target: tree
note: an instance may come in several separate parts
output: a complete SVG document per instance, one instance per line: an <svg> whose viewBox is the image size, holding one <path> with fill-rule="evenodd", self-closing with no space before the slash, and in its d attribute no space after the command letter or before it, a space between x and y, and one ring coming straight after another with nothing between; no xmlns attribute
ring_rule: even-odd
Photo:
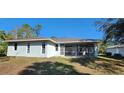
<svg viewBox="0 0 124 93"><path fill-rule="evenodd" d="M50 38L54 39L58 38L56 36L51 36Z"/></svg>
<svg viewBox="0 0 124 93"><path fill-rule="evenodd" d="M33 28L33 31L36 37L39 37L41 28L42 28L42 25L38 24L34 27L36 28Z"/></svg>
<svg viewBox="0 0 124 93"><path fill-rule="evenodd" d="M104 42L101 41L99 44L99 52L100 54L104 54L107 46Z"/></svg>
<svg viewBox="0 0 124 93"><path fill-rule="evenodd" d="M7 43L1 41L7 40L16 39L25 39L39 37L40 31L42 27L40 24L36 25L34 28L32 27L28 24L23 24L22 27L18 27L16 30L12 30L8 32L3 31L5 30L0 30L0 57L2 55L6 55L7 47Z"/></svg>
<svg viewBox="0 0 124 93"><path fill-rule="evenodd" d="M18 28L17 29L17 37L18 39L29 38L33 37L33 32L31 26L27 24L26 24L22 25L22 27Z"/></svg>
<svg viewBox="0 0 124 93"><path fill-rule="evenodd" d="M32 27L28 24L24 24L23 26L17 29L17 38L20 39L27 38L25 39L30 38L32 38L39 37L40 31L42 26L39 24L34 27L35 28Z"/></svg>
<svg viewBox="0 0 124 93"><path fill-rule="evenodd" d="M0 30L0 41L7 39L6 38L6 34L4 30Z"/></svg>
<svg viewBox="0 0 124 93"><path fill-rule="evenodd" d="M17 31L15 30L13 30L7 33L6 34L6 40L18 39L17 38Z"/></svg>
<svg viewBox="0 0 124 93"><path fill-rule="evenodd" d="M122 18L109 18L105 19L101 19L101 21L98 21L96 22L98 30L105 32L104 33L104 41L105 43L112 42L116 44L123 43L124 43L124 19Z"/></svg>

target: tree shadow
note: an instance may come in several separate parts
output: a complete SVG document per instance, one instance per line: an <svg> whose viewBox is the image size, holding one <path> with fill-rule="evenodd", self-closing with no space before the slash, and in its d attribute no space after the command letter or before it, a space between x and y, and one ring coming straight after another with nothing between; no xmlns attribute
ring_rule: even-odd
<svg viewBox="0 0 124 93"><path fill-rule="evenodd" d="M111 58L119 60L124 60L124 57L120 56L111 56L103 55L99 55L103 57Z"/></svg>
<svg viewBox="0 0 124 93"><path fill-rule="evenodd" d="M98 61L105 61L112 64L124 67L124 59L119 59L119 62L118 60L114 60L101 58L100 58L95 59ZM107 58L109 58L108 56ZM114 57L113 59L115 59ZM111 56L111 58L112 58L112 57ZM120 60L121 60L121 61L120 62Z"/></svg>
<svg viewBox="0 0 124 93"><path fill-rule="evenodd" d="M4 54L0 54L0 57L5 57L7 55Z"/></svg>
<svg viewBox="0 0 124 93"><path fill-rule="evenodd" d="M31 66L25 67L27 68L22 71L18 73L21 75L90 75L87 73L80 73L76 71L73 67L73 66L62 64L64 63L55 62L45 61L47 62L43 62L41 63L37 62L33 64Z"/></svg>
<svg viewBox="0 0 124 93"><path fill-rule="evenodd" d="M118 74L123 71L121 70L123 69L118 68L117 65L119 66L119 65L123 67L124 67L124 65L121 63L116 62L107 60L106 59L98 58L72 58L70 61L73 63L78 63L83 66L87 67L91 69L96 69L98 71L102 71L106 73L106 72L112 74Z"/></svg>
<svg viewBox="0 0 124 93"><path fill-rule="evenodd" d="M87 58L81 57L83 58L72 58L71 57L70 62L75 63L79 63L81 65L86 66L91 63L94 63L95 62L95 58L89 58L91 57Z"/></svg>

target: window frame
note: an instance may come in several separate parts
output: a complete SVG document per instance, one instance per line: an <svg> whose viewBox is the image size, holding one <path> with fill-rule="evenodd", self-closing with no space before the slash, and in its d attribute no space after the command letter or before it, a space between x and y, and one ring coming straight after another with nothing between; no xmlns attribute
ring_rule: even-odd
<svg viewBox="0 0 124 93"><path fill-rule="evenodd" d="M42 54L45 54L46 52L46 43L44 41L42 44Z"/></svg>
<svg viewBox="0 0 124 93"><path fill-rule="evenodd" d="M18 44L16 43L14 43L14 50L17 51L17 48Z"/></svg>
<svg viewBox="0 0 124 93"><path fill-rule="evenodd" d="M55 47L56 51L58 51L58 44L56 44Z"/></svg>
<svg viewBox="0 0 124 93"><path fill-rule="evenodd" d="M27 53L30 53L30 43L28 43L27 46Z"/></svg>

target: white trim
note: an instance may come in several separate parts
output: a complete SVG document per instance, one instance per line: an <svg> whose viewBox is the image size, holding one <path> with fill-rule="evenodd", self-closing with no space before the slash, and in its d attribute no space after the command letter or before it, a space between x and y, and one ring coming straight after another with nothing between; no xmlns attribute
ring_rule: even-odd
<svg viewBox="0 0 124 93"><path fill-rule="evenodd" d="M124 47L124 45L112 45L114 46L109 46L106 48L115 48L120 47Z"/></svg>
<svg viewBox="0 0 124 93"><path fill-rule="evenodd" d="M27 42L30 41L28 42L39 41L50 41L54 43L55 43L57 42L53 40L48 38L49 39L26 39L14 40L5 40L5 42Z"/></svg>

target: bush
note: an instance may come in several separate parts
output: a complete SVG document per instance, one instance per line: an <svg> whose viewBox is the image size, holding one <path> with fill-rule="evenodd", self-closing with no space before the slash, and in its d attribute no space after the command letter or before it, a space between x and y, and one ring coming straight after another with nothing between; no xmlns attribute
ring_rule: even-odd
<svg viewBox="0 0 124 93"><path fill-rule="evenodd" d="M112 54L113 53L109 52L104 53L107 55L105 56L112 56Z"/></svg>
<svg viewBox="0 0 124 93"><path fill-rule="evenodd" d="M0 46L0 56L5 56L7 52L7 44L5 43L1 43Z"/></svg>
<svg viewBox="0 0 124 93"><path fill-rule="evenodd" d="M117 53L113 55L115 56L113 57L120 58L122 57L122 55Z"/></svg>

